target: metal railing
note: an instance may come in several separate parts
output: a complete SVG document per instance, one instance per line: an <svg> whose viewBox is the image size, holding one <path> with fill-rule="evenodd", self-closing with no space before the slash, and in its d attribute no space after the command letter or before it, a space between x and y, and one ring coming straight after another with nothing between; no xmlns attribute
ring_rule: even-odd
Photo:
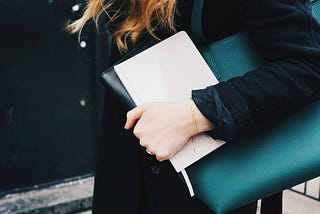
<svg viewBox="0 0 320 214"><path fill-rule="evenodd" d="M298 185L291 188L290 190L297 193L305 196L309 198L320 202L320 177L318 177L316 178Z"/></svg>

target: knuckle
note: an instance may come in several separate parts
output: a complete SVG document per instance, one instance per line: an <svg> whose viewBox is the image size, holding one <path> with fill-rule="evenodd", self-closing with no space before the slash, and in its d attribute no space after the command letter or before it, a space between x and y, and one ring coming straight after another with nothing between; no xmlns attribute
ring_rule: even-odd
<svg viewBox="0 0 320 214"><path fill-rule="evenodd" d="M139 141L140 146L146 147L147 149L148 144L141 140L140 139L140 143ZM148 150L150 151L149 148Z"/></svg>
<svg viewBox="0 0 320 214"><path fill-rule="evenodd" d="M141 129L140 128L136 126L133 131L133 133L136 137L140 138L138 137L141 136Z"/></svg>
<svg viewBox="0 0 320 214"><path fill-rule="evenodd" d="M168 152L158 152L157 155L157 159L159 160L163 160L161 161L169 159L169 155Z"/></svg>
<svg viewBox="0 0 320 214"><path fill-rule="evenodd" d="M163 159L158 156L156 156L156 158L159 162L163 162L165 160Z"/></svg>
<svg viewBox="0 0 320 214"><path fill-rule="evenodd" d="M145 146L147 150L153 154L157 155L156 154L156 151L154 147L151 146L153 145L145 144L144 148Z"/></svg>

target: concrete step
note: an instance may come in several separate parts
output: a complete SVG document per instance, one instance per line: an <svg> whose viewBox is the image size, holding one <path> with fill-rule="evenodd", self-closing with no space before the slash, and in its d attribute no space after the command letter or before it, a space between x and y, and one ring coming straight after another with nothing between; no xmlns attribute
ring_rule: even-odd
<svg viewBox="0 0 320 214"><path fill-rule="evenodd" d="M94 177L88 177L86 178L78 179L50 186L49 187L36 189L29 191L5 195L4 197L0 198L0 213L37 213L60 214L68 213L91 214L91 209L94 181ZM320 214L320 201L308 197L290 190L284 191L283 208L283 214ZM319 193L319 178L317 178L308 182L307 188L303 187L304 183L293 188L294 190L303 192L306 189L306 193L317 198ZM257 213L259 214L259 208Z"/></svg>
<svg viewBox="0 0 320 214"><path fill-rule="evenodd" d="M25 213L33 213L60 214L86 210L90 209L92 204L93 186L94 180L93 176L88 178L79 179L54 185L44 188L35 189L31 191L21 192L12 194L8 194L1 198L0 199L0 213L12 214Z"/></svg>

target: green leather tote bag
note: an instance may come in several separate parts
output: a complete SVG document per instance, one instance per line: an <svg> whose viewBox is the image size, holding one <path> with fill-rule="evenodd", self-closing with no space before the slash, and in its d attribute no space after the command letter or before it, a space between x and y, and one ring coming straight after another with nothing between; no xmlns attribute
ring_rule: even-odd
<svg viewBox="0 0 320 214"><path fill-rule="evenodd" d="M226 144L186 169L193 187L196 196L214 211L218 213L224 213L259 199L281 191L320 175L320 101L316 101L293 115L270 126L262 131L257 131L256 134L244 140L230 144ZM216 43L205 45L200 51L216 76L221 81L241 75L257 67L264 62L252 43L246 33L239 33ZM201 23L203 0L195 0L193 11L193 32L198 39L203 39ZM315 17L320 21L320 1L313 1L312 9Z"/></svg>

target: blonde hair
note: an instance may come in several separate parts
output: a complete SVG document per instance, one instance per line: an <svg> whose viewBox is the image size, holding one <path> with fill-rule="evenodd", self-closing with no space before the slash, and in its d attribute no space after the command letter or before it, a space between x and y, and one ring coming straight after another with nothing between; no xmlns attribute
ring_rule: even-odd
<svg viewBox="0 0 320 214"><path fill-rule="evenodd" d="M120 52L125 52L129 49L127 43L129 39L134 44L136 44L143 31L147 31L154 38L158 39L157 35L154 32L159 28L169 29L175 31L174 21L174 17L176 9L176 0L108 0L110 1L102 0L88 0L86 8L83 15L80 19L76 20L67 26L67 30L72 33L78 33L80 35L85 23L91 19L95 22L97 29L98 27L98 21L103 12L108 16L108 20L107 24L109 27L111 23L118 22L113 33L118 48Z"/></svg>

